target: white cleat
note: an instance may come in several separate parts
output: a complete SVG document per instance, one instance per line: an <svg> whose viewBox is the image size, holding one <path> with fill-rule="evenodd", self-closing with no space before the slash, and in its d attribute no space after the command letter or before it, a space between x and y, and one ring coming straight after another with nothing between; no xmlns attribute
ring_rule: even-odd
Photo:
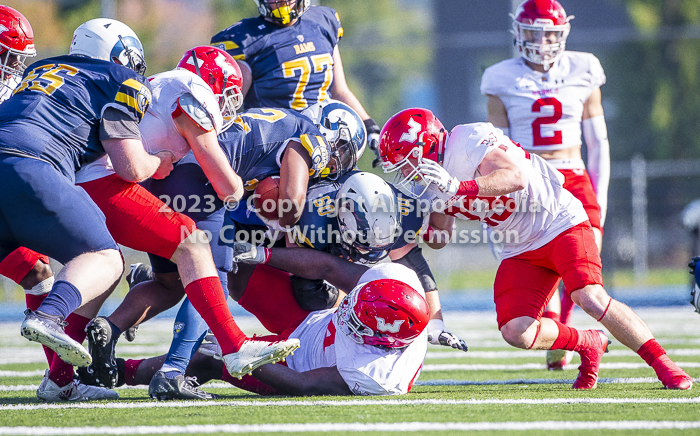
<svg viewBox="0 0 700 436"><path fill-rule="evenodd" d="M563 370L565 366L570 364L572 360L574 355L574 351L560 350L547 350L546 357L547 369L551 371L554 370Z"/></svg>
<svg viewBox="0 0 700 436"><path fill-rule="evenodd" d="M232 377L240 378L265 364L282 361L295 350L300 347L300 341L297 339L290 339L283 341L270 342L248 339L243 344L238 352L225 355L223 357L224 362L229 373Z"/></svg>
<svg viewBox="0 0 700 436"><path fill-rule="evenodd" d="M43 401L48 402L82 401L105 400L115 400L119 398L118 393L110 389L81 384L78 380L73 380L67 385L63 387L58 387L55 382L49 379L49 370L46 370L41 383L37 391L37 398Z"/></svg>
<svg viewBox="0 0 700 436"><path fill-rule="evenodd" d="M79 343L68 336L63 329L64 323L62 317L48 315L41 312L27 310L25 318L21 326L21 332L22 336L29 340L41 343L51 349L65 362L71 365L80 367L87 366L92 362L91 356L85 348Z"/></svg>

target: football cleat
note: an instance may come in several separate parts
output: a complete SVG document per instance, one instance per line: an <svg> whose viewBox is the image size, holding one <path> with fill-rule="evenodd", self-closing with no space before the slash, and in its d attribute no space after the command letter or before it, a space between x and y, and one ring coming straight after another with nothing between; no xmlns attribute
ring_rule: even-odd
<svg viewBox="0 0 700 436"><path fill-rule="evenodd" d="M599 367L603 354L608 352L608 346L611 342L603 332L599 330L587 330L580 333L585 335L581 349L578 352L581 359L581 364L579 367L579 374L572 387L575 389L594 389L597 385Z"/></svg>
<svg viewBox="0 0 700 436"><path fill-rule="evenodd" d="M110 388L117 386L118 370L115 355L115 347L117 342L117 338L112 339L112 329L107 319L103 317L97 317L90 322L86 327L88 343L88 347L93 362L87 370L88 373L92 373L96 385Z"/></svg>
<svg viewBox="0 0 700 436"><path fill-rule="evenodd" d="M651 366L655 371L659 379L667 389L684 390L688 390L692 388L693 383L693 379L672 361L667 355L663 355L654 361Z"/></svg>
<svg viewBox="0 0 700 436"><path fill-rule="evenodd" d="M551 371L554 370L563 370L565 366L571 363L574 354L572 351L564 350L547 350L546 359L547 369Z"/></svg>
<svg viewBox="0 0 700 436"><path fill-rule="evenodd" d="M91 365L87 367L77 368L76 375L79 381L84 384L94 386L101 386L97 378L97 376ZM117 381L114 387L120 387L126 383L125 378L125 360L121 358L116 358L117 372Z"/></svg>
<svg viewBox="0 0 700 436"><path fill-rule="evenodd" d="M24 312L26 316L21 326L21 335L29 340L41 343L51 349L65 362L71 365L81 367L90 365L92 360L90 355L86 349L79 343L71 338L64 332L63 328L66 324L62 317L49 315L39 311L32 311L28 309Z"/></svg>
<svg viewBox="0 0 700 436"><path fill-rule="evenodd" d="M268 363L273 363L284 360L288 356L295 350L300 347L300 341L297 339L288 339L284 341L279 341L271 342L252 339L248 339L242 345L238 352L228 354L223 356L224 362L229 373L233 377L240 378L261 366Z"/></svg>
<svg viewBox="0 0 700 436"><path fill-rule="evenodd" d="M217 394L208 393L197 388L199 384L196 377L188 377L176 371L172 371L165 373L159 370L153 377L149 385L149 396L154 399L161 401L172 400L212 400L220 398Z"/></svg>
<svg viewBox="0 0 700 436"><path fill-rule="evenodd" d="M49 370L46 370L41 383L37 391L37 398L43 401L48 402L77 401L110 400L115 400L119 398L118 392L109 389L86 385L77 380L73 380L67 385L63 387L58 387L55 382L49 379Z"/></svg>

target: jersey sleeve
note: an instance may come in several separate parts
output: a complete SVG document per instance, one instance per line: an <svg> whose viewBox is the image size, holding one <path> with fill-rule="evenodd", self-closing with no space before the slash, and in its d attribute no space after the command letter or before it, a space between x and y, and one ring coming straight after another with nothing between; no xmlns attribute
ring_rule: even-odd
<svg viewBox="0 0 700 436"><path fill-rule="evenodd" d="M484 158L500 144L500 139L503 135L499 135L497 131L491 123L472 123L474 124L458 125L453 129L450 135L450 140L462 147L461 153L468 161L469 165L476 171Z"/></svg>
<svg viewBox="0 0 700 436"><path fill-rule="evenodd" d="M497 64L486 69L483 74L481 80L480 90L482 95L491 95L498 96L500 93L500 84L501 82L498 77L498 69Z"/></svg>
<svg viewBox="0 0 700 436"><path fill-rule="evenodd" d="M239 22L213 36L210 42L210 45L221 49L229 53L235 60L246 60L244 48L245 33L244 31L245 27L244 22Z"/></svg>
<svg viewBox="0 0 700 436"><path fill-rule="evenodd" d="M309 170L309 177L312 178L325 177L329 171L327 168L330 158L330 149L323 136L305 133L299 136L300 142L311 158L311 167Z"/></svg>
<svg viewBox="0 0 700 436"><path fill-rule="evenodd" d="M109 103L103 108L103 112L108 107L112 107L120 110L131 117L135 122L141 122L152 101L152 95L148 82L141 82L134 78L130 78L121 83L115 97L113 102Z"/></svg>
<svg viewBox="0 0 700 436"><path fill-rule="evenodd" d="M397 195L397 201L400 217L401 215L401 234L392 249L398 249L416 241L423 225L424 215L419 205L415 199L403 197L399 191L392 186L393 189Z"/></svg>
<svg viewBox="0 0 700 436"><path fill-rule="evenodd" d="M606 77L602 66L598 58L591 54L590 67L591 81L591 85L595 88L600 87L606 83Z"/></svg>
<svg viewBox="0 0 700 436"><path fill-rule="evenodd" d="M340 19L339 14L334 9L327 7L319 7L320 11L322 14L324 22L327 26L324 26L327 30L331 41L334 47L336 45L342 37L344 31Z"/></svg>

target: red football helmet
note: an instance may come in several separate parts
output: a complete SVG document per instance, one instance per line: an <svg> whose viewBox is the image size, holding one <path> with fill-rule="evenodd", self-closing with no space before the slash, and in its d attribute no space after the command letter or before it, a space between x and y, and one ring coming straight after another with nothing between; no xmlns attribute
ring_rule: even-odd
<svg viewBox="0 0 700 436"><path fill-rule="evenodd" d="M29 22L21 13L10 7L0 5L0 69L2 72L2 82L4 83L13 76L20 80L26 67L25 61L27 57L31 57L36 56L33 31Z"/></svg>
<svg viewBox="0 0 700 436"><path fill-rule="evenodd" d="M236 61L226 52L218 48L209 46L199 46L187 51L176 67L185 69L200 76L211 88L214 94L219 100L219 105L224 121L222 131L226 130L234 121L236 117L236 111L243 105L242 84L242 74ZM196 55L197 62L193 60Z"/></svg>
<svg viewBox="0 0 700 436"><path fill-rule="evenodd" d="M427 190L429 183L418 170L417 166L423 158L430 159L442 165L445 145L448 134L443 125L435 115L429 110L420 108L412 108L401 111L388 120L380 133L379 156L383 159L382 167L385 173L397 172L393 184L405 194L415 198L419 197Z"/></svg>
<svg viewBox="0 0 700 436"><path fill-rule="evenodd" d="M370 282L360 287L356 287L343 301L338 309L339 327L357 343L380 347L393 348L404 348L414 341L426 327L430 317L427 302L417 291L403 282L391 279L382 279Z"/></svg>
<svg viewBox="0 0 700 436"><path fill-rule="evenodd" d="M545 70L549 69L554 62L565 50L566 40L570 30L570 21L574 16L567 16L565 10L557 0L527 0L520 5L513 16L513 32L515 36L515 44L518 48L521 56L527 60L544 66Z"/></svg>

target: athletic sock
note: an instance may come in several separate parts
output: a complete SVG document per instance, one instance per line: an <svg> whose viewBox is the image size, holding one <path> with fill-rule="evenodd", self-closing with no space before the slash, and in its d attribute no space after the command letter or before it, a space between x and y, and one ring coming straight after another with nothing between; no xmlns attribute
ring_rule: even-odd
<svg viewBox="0 0 700 436"><path fill-rule="evenodd" d="M189 363L204 339L208 331L207 325L202 317L191 304L188 297L183 302L179 310L175 319L173 338L171 345L162 368L166 372L166 368L179 371L184 374Z"/></svg>
<svg viewBox="0 0 700 436"><path fill-rule="evenodd" d="M50 315L57 315L63 317L64 319L82 304L82 296L76 287L67 281L60 280L55 282L51 291L44 300L41 305L37 310Z"/></svg>
<svg viewBox="0 0 700 436"><path fill-rule="evenodd" d="M650 366L660 357L666 354L666 352L662 346L653 338L646 342L639 348L637 352L644 361Z"/></svg>
<svg viewBox="0 0 700 436"><path fill-rule="evenodd" d="M215 336L221 346L223 355L237 352L247 337L238 327L233 319L227 304L221 283L218 277L207 277L192 282L186 286L185 291L192 305L199 313L205 321Z"/></svg>
<svg viewBox="0 0 700 436"><path fill-rule="evenodd" d="M139 366L145 359L129 359L125 361L125 366L124 377L126 385L133 386L136 384L134 382L137 370Z"/></svg>
<svg viewBox="0 0 700 436"><path fill-rule="evenodd" d="M559 321L563 324L570 325L572 316L575 308L575 305L566 289L562 287L561 292L561 310L560 317Z"/></svg>
<svg viewBox="0 0 700 436"><path fill-rule="evenodd" d="M118 327L107 318L103 318L107 321L110 326L111 332L110 342L111 341L117 341L122 332Z"/></svg>
<svg viewBox="0 0 700 436"><path fill-rule="evenodd" d="M55 382L57 386L62 387L68 385L73 379L74 369L72 365L66 363L56 355L53 360L50 366L50 372L49 379ZM85 340L86 336L85 328L91 319L72 313L66 319L67 324L65 328L65 333L75 341L81 343Z"/></svg>
<svg viewBox="0 0 700 436"><path fill-rule="evenodd" d="M556 320L552 320L556 323L559 330L559 333L555 341L550 349L554 350L561 349L573 351L578 343L581 335L579 331L573 328L567 326Z"/></svg>
<svg viewBox="0 0 700 436"><path fill-rule="evenodd" d="M48 294L35 295L26 293L25 295L26 305L27 308L33 311L37 310ZM48 365L50 366L52 362L55 355L54 351L49 348L45 346L42 346L47 359Z"/></svg>

